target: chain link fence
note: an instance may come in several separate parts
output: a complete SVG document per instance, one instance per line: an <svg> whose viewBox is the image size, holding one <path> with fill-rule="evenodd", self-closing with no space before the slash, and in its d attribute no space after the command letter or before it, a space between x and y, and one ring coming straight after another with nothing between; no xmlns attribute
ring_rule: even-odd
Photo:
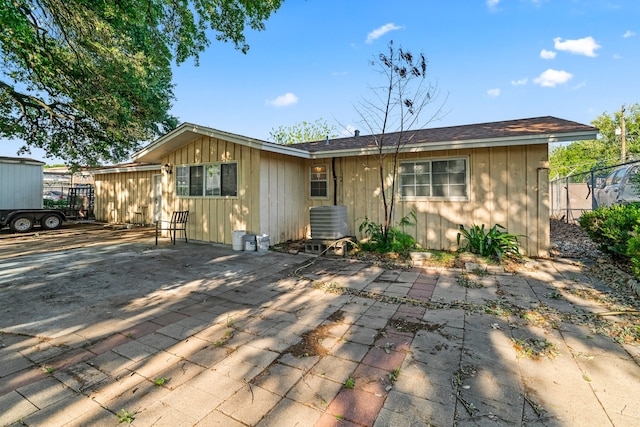
<svg viewBox="0 0 640 427"><path fill-rule="evenodd" d="M609 206L617 204L640 201L640 195L637 174L640 169L640 160L634 160L629 162L603 167L595 168L588 172L575 174L550 181L550 211L552 217L568 222L577 222L583 212L593 210L600 206Z"/></svg>

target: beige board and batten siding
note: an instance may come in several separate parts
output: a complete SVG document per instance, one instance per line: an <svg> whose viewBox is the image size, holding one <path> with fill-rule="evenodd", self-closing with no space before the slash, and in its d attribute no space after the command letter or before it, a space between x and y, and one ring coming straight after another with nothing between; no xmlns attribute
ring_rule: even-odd
<svg viewBox="0 0 640 427"><path fill-rule="evenodd" d="M201 136L184 145L179 149L162 158L162 163L172 165L172 174L165 176L163 182L163 218L168 219L173 211L189 210L188 231L188 238L199 241L231 244L233 231L240 229L250 229L258 219L251 213L257 211L257 201L248 188L259 184L251 169L252 162L259 162L260 153L255 150L213 137ZM237 163L237 196L213 197L191 196L176 196L176 167L197 165L209 163Z"/></svg>
<svg viewBox="0 0 640 427"><path fill-rule="evenodd" d="M261 153L260 172L260 233L269 234L271 244L283 242L290 240L299 240L306 238L308 217L304 210L308 178L304 166L306 162L301 159L276 153L264 151Z"/></svg>
<svg viewBox="0 0 640 427"><path fill-rule="evenodd" d="M490 227L496 224L504 226L508 232L524 236L519 238L522 251L527 255L538 256L547 256L550 242L549 231L548 182L547 176L548 156L546 144L411 153L402 153L399 161L425 159L467 158L469 162L469 201L427 200L402 200L396 187L396 202L393 220L394 224L415 209L417 219L417 225L406 229L422 247L440 250L455 250L459 224L468 228L474 224ZM378 156L361 156L336 159L335 164L338 187L337 204L347 206L350 233L360 238L365 237L357 230L365 218L380 224L384 217L379 174ZM326 200L308 199L307 207L333 204L333 184L329 183L330 196ZM389 156L384 167L389 171ZM326 162L328 166L331 175L331 162Z"/></svg>
<svg viewBox="0 0 640 427"><path fill-rule="evenodd" d="M95 188L95 204L94 213L97 221L112 223L127 223L142 222L148 224L153 222L153 205L152 201L153 187L153 176L160 174L160 167L158 166L152 169L142 170L131 169L127 171L121 169L103 170L98 173L94 174Z"/></svg>
<svg viewBox="0 0 640 427"><path fill-rule="evenodd" d="M303 222L305 226L303 239L311 239L310 209L314 207L334 205L334 194L337 193L336 202L337 205L344 205L343 201L344 197L340 186L337 187L337 192L334 189L334 181L333 177L335 165L336 183L340 184L342 180L343 176L340 171L342 167L344 159L340 159L336 158L335 162L330 158L320 159L305 160L304 167L304 175L303 179L304 185L300 193L305 195L306 200L303 213L304 215ZM327 181L327 197L311 197L311 169L315 166L322 166L326 167ZM349 221L349 235L355 235L352 226L351 221Z"/></svg>
<svg viewBox="0 0 640 427"><path fill-rule="evenodd" d="M203 135L186 144L176 151L162 158L162 163L172 165L173 174L164 176L163 218L168 218L172 211L189 210L188 233L190 239L206 242L233 244L233 231L244 230L249 233L270 235L271 244L304 237L304 228L299 207L304 204L304 193L302 189L305 181L301 171L302 160L279 154L266 152L218 138ZM175 189L175 166L194 165L221 162L237 162L238 180L238 190L237 197L199 197L177 196Z"/></svg>

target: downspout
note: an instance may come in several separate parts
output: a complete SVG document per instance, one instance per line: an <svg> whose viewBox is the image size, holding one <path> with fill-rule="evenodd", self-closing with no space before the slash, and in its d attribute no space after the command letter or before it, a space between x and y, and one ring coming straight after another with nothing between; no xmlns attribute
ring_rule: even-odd
<svg viewBox="0 0 640 427"><path fill-rule="evenodd" d="M333 187L333 200L334 206L337 205L337 177L335 169L335 157L333 157L332 160L332 165ZM325 145L329 145L329 135L326 135Z"/></svg>
<svg viewBox="0 0 640 427"><path fill-rule="evenodd" d="M332 159L332 166L333 186L333 191L334 205L337 205L337 178L335 166L336 162L336 160L334 156Z"/></svg>

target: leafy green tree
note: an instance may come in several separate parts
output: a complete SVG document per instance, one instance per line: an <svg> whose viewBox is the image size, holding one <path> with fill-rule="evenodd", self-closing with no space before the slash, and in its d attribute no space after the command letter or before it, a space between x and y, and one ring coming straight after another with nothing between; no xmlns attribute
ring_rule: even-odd
<svg viewBox="0 0 640 427"><path fill-rule="evenodd" d="M0 0L0 51L2 66L0 70L0 137L25 141L20 153L28 152L31 147L43 148L49 157L58 157L73 165L94 165L106 161L120 161L146 141L176 127L177 119L168 113L174 99L171 66L174 61L179 64L193 57L197 66L199 55L211 43L206 31L213 30L217 40L233 43L237 49L246 52L249 48L243 35L246 27L262 31L266 19L279 8L283 0L184 0L130 0L108 1L80 0Z"/></svg>
<svg viewBox="0 0 640 427"><path fill-rule="evenodd" d="M323 119L317 119L314 123L303 121L291 126L280 126L271 130L270 134L270 138L273 142L284 145L298 143L313 141L317 141L327 138L325 137L333 138L337 137L335 126L329 124Z"/></svg>
<svg viewBox="0 0 640 427"><path fill-rule="evenodd" d="M622 111L618 111L610 115L605 112L590 123L599 129L600 138L596 140L577 141L567 145L558 146L551 151L550 158L550 178L560 177L587 172L594 168L621 163L621 137L620 132L622 120ZM634 104L625 108L626 150L628 160L640 157L640 104Z"/></svg>
<svg viewBox="0 0 640 427"><path fill-rule="evenodd" d="M552 179L588 172L593 168L613 164L619 161L620 151L603 139L571 142L571 144L557 147L553 149L550 155L550 176Z"/></svg>

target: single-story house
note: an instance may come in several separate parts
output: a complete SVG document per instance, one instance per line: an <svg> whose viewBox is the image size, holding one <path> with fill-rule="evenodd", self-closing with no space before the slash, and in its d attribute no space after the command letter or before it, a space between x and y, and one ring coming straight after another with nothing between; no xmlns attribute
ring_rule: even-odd
<svg viewBox="0 0 640 427"><path fill-rule="evenodd" d="M193 240L231 244L234 230L268 234L272 244L310 237L310 208L317 206L346 205L349 234L360 237L358 228L365 218L380 224L383 220L377 139L375 135L363 135L290 145L280 145L185 122L132 155L134 163L94 170L96 196L95 219L112 222L151 222L169 217L172 211L189 210L188 236ZM521 244L524 253L531 256L547 256L550 243L549 226L548 143L596 138L597 128L553 117L538 117L525 119L407 131L400 152L396 191L395 223L414 209L417 215L417 226L405 229L425 248L450 250L455 248L459 225L502 225L511 233L522 235ZM383 163L387 176L392 156L388 155ZM396 148L393 144L382 148L387 154ZM386 141L395 140L388 133Z"/></svg>

